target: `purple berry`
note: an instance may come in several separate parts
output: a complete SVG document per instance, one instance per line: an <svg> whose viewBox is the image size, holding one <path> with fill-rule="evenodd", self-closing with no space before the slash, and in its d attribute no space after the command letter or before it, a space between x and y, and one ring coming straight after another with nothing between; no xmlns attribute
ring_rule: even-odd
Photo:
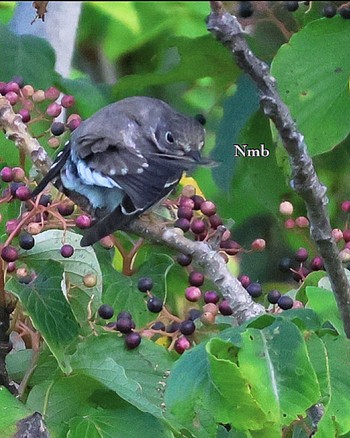
<svg viewBox="0 0 350 438"><path fill-rule="evenodd" d="M240 245L235 241L231 239L227 239L229 240L221 241L220 246L228 255L235 255L241 252L241 245Z"/></svg>
<svg viewBox="0 0 350 438"><path fill-rule="evenodd" d="M223 300L219 305L219 310L222 315L228 316L233 314L233 311L227 300Z"/></svg>
<svg viewBox="0 0 350 438"><path fill-rule="evenodd" d="M182 254L182 253L177 255L176 260L180 265L185 267L186 266L190 265L192 261L192 256L186 254Z"/></svg>
<svg viewBox="0 0 350 438"><path fill-rule="evenodd" d="M181 322L179 328L180 332L184 335L190 335L194 333L196 327L193 321L191 320L186 320Z"/></svg>
<svg viewBox="0 0 350 438"><path fill-rule="evenodd" d="M194 271L192 271L189 275L189 283L192 287L193 286L199 287L203 285L204 281L204 276L202 273Z"/></svg>
<svg viewBox="0 0 350 438"><path fill-rule="evenodd" d="M153 281L151 278L147 277L141 277L138 282L138 286L139 291L144 292L144 293L151 290L153 286Z"/></svg>
<svg viewBox="0 0 350 438"><path fill-rule="evenodd" d="M174 345L174 348L177 353L182 354L191 347L191 343L190 342L185 336L181 336L181 337L177 339Z"/></svg>
<svg viewBox="0 0 350 438"><path fill-rule="evenodd" d="M17 75L13 77L11 82L17 84L19 88L23 88L24 86L24 80L22 76Z"/></svg>
<svg viewBox="0 0 350 438"><path fill-rule="evenodd" d="M193 321L199 318L202 314L202 312L198 309L193 308L189 310L188 315L188 319Z"/></svg>
<svg viewBox="0 0 350 438"><path fill-rule="evenodd" d="M194 201L194 205L193 209L196 210L200 210L201 206L204 201L204 199L203 197L198 195L195 195L190 198Z"/></svg>
<svg viewBox="0 0 350 438"><path fill-rule="evenodd" d="M13 173L12 168L8 167L4 167L1 171L1 179L5 182L10 182L12 181L14 176Z"/></svg>
<svg viewBox="0 0 350 438"><path fill-rule="evenodd" d="M272 290L268 293L267 298L270 304L276 304L280 298L281 297L281 293L277 290Z"/></svg>
<svg viewBox="0 0 350 438"><path fill-rule="evenodd" d="M159 298L154 296L150 298L149 298L147 302L147 306L148 310L154 313L158 313L162 310L163 306L163 301Z"/></svg>
<svg viewBox="0 0 350 438"><path fill-rule="evenodd" d="M180 324L177 322L175 321L173 322L166 327L166 332L169 333L173 333L180 329L179 328Z"/></svg>
<svg viewBox="0 0 350 438"><path fill-rule="evenodd" d="M19 110L18 114L21 116L23 123L26 123L30 121L31 117L30 112L26 109L23 109Z"/></svg>
<svg viewBox="0 0 350 438"><path fill-rule="evenodd" d="M134 327L135 329L135 326L131 318L120 318L118 320L117 318L116 329L121 332L125 334L131 332Z"/></svg>
<svg viewBox="0 0 350 438"><path fill-rule="evenodd" d="M191 208L187 207L180 207L177 212L177 215L179 219L184 218L188 220L191 220L193 216L193 211Z"/></svg>
<svg viewBox="0 0 350 438"><path fill-rule="evenodd" d="M160 321L156 321L152 326L151 328L154 330L158 330L165 331L165 327L164 323Z"/></svg>
<svg viewBox="0 0 350 438"><path fill-rule="evenodd" d="M7 83L5 87L5 93L13 92L17 94L19 93L20 89L19 84L13 81Z"/></svg>
<svg viewBox="0 0 350 438"><path fill-rule="evenodd" d="M69 244L65 244L61 247L60 251L61 255L65 258L69 258L73 255L74 251L74 247Z"/></svg>
<svg viewBox="0 0 350 438"><path fill-rule="evenodd" d="M287 310L292 308L293 306L293 299L290 297L286 295L282 295L277 302L278 306L283 310Z"/></svg>
<svg viewBox="0 0 350 438"><path fill-rule="evenodd" d="M216 208L215 204L211 201L204 201L201 205L200 209L203 214L207 216L211 216L215 214L216 212Z"/></svg>
<svg viewBox="0 0 350 438"><path fill-rule="evenodd" d="M77 118L73 118L75 119L70 120L67 125L70 130L70 131L74 131L77 127L78 128L81 123L81 120Z"/></svg>
<svg viewBox="0 0 350 438"><path fill-rule="evenodd" d="M219 298L218 294L214 291L208 291L204 293L204 302L207 303L211 303L215 304L218 303L219 299Z"/></svg>
<svg viewBox="0 0 350 438"><path fill-rule="evenodd" d="M198 235L204 233L206 230L206 224L203 220L199 219L196 219L192 220L190 227L193 233Z"/></svg>
<svg viewBox="0 0 350 438"><path fill-rule="evenodd" d="M9 246L4 246L1 251L1 256L4 261L9 262L15 262L18 258L18 253L17 249L12 246L8 245Z"/></svg>
<svg viewBox="0 0 350 438"><path fill-rule="evenodd" d="M187 232L190 228L190 224L189 220L184 218L179 218L181 219L177 219L174 223L174 227L179 228L185 232Z"/></svg>
<svg viewBox="0 0 350 438"><path fill-rule="evenodd" d="M61 105L55 102L50 104L49 105L46 111L47 115L51 117L58 117L60 114L62 110L62 109Z"/></svg>
<svg viewBox="0 0 350 438"><path fill-rule="evenodd" d="M130 312L126 311L121 311L117 316L117 320L120 319L125 318L132 319L132 314L131 316Z"/></svg>
<svg viewBox="0 0 350 438"><path fill-rule="evenodd" d="M90 227L92 222L91 218L89 216L85 215L81 215L77 217L75 222L77 227L81 229L85 229Z"/></svg>
<svg viewBox="0 0 350 438"><path fill-rule="evenodd" d="M39 205L46 207L52 202L52 198L50 194L42 194L39 201Z"/></svg>
<svg viewBox="0 0 350 438"><path fill-rule="evenodd" d="M129 332L125 337L125 346L129 349L133 349L139 346L141 342L141 335L140 337L139 333L133 332Z"/></svg>
<svg viewBox="0 0 350 438"><path fill-rule="evenodd" d="M260 284L256 282L252 282L247 288L247 292L254 298L258 298L257 297L261 296L262 292L262 288Z"/></svg>
<svg viewBox="0 0 350 438"><path fill-rule="evenodd" d="M31 190L26 186L21 186L17 188L15 194L16 198L22 201L27 201L31 196Z"/></svg>
<svg viewBox="0 0 350 438"><path fill-rule="evenodd" d="M10 273L14 272L16 269L16 263L14 262L9 262L7 266L7 272Z"/></svg>
<svg viewBox="0 0 350 438"><path fill-rule="evenodd" d="M216 214L214 214L210 216L209 219L210 224L213 229L217 229L219 226L223 224L223 222L221 218Z"/></svg>
<svg viewBox="0 0 350 438"><path fill-rule="evenodd" d="M57 100L60 95L60 91L58 89L54 87L49 87L45 92L45 98L49 100Z"/></svg>
<svg viewBox="0 0 350 438"><path fill-rule="evenodd" d="M179 206L180 208L183 207L190 208L192 211L194 206L194 201L190 198L183 196L182 196L179 202ZM349 208L350 210L350 207Z"/></svg>
<svg viewBox="0 0 350 438"><path fill-rule="evenodd" d="M64 95L61 100L61 104L64 108L68 108L72 107L75 103L75 100L73 96L69 95Z"/></svg>
<svg viewBox="0 0 350 438"><path fill-rule="evenodd" d="M191 302L195 302L199 300L202 296L202 292L201 291L198 287L192 286L185 289L185 296L187 300Z"/></svg>
<svg viewBox="0 0 350 438"><path fill-rule="evenodd" d="M98 312L99 316L104 319L110 319L112 318L114 314L114 310L112 306L105 304L103 304L99 307Z"/></svg>
<svg viewBox="0 0 350 438"><path fill-rule="evenodd" d="M35 243L34 238L32 235L26 232L22 232L19 236L19 245L22 249L27 250L29 250L33 248Z"/></svg>
<svg viewBox="0 0 350 438"><path fill-rule="evenodd" d="M67 216L71 215L74 211L74 204L68 203L62 203L64 204L59 204L57 208L59 213L63 216Z"/></svg>
<svg viewBox="0 0 350 438"><path fill-rule="evenodd" d="M304 248L299 248L295 254L295 260L302 263L306 261L308 257L308 251Z"/></svg>
<svg viewBox="0 0 350 438"><path fill-rule="evenodd" d="M324 264L322 258L318 256L315 256L311 261L310 266L313 271L322 270L324 269Z"/></svg>
<svg viewBox="0 0 350 438"><path fill-rule="evenodd" d="M18 94L12 91L10 91L5 94L6 99L8 100L11 105L15 105L17 102L19 97Z"/></svg>

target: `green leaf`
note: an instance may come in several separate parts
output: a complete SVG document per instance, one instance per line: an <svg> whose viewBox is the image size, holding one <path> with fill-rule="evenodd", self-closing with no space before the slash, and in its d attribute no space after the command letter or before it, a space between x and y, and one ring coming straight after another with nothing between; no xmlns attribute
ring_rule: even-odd
<svg viewBox="0 0 350 438"><path fill-rule="evenodd" d="M303 282L302 283L296 294L295 299L300 301L306 304L307 300L306 291L307 287L312 286L318 286L319 282L322 278L327 276L326 272L324 271L314 271L307 275L307 276Z"/></svg>
<svg viewBox="0 0 350 438"><path fill-rule="evenodd" d="M4 386L0 386L0 434L2 438L11 438L15 435L16 431L16 422L28 416L30 412L21 402L16 399L14 395L9 392Z"/></svg>
<svg viewBox="0 0 350 438"><path fill-rule="evenodd" d="M37 88L49 88L60 77L55 71L55 53L53 49L47 41L39 37L28 35L17 35L13 33L4 25L0 25L0 51L1 55L0 74L0 80L5 81L10 81L14 76L19 75L23 77L26 82Z"/></svg>
<svg viewBox="0 0 350 438"><path fill-rule="evenodd" d="M350 36L348 22L337 15L332 20L324 19L311 22L308 26L293 35L289 42L281 47L272 64L272 74L276 77L279 91L283 100L287 104L300 131L305 137L305 141L312 156L329 151L346 138L349 133L350 119L350 99L349 86L350 64Z"/></svg>
<svg viewBox="0 0 350 438"><path fill-rule="evenodd" d="M23 349L25 350L13 351L6 356L6 368L9 375L13 380L20 383L30 365L33 353L33 349Z"/></svg>
<svg viewBox="0 0 350 438"><path fill-rule="evenodd" d="M143 412L147 412L157 417L162 417L163 392L167 373L173 364L170 354L162 347L156 345L152 342L145 339L136 350L127 350L124 345L124 340L113 333L106 333L96 337L92 337L78 347L77 351L72 357L72 367L75 373L86 375L100 383Z"/></svg>
<svg viewBox="0 0 350 438"><path fill-rule="evenodd" d="M339 312L335 298L333 292L329 290L318 287L308 286L306 289L306 293L308 300L307 306L313 309L319 316L323 323L328 321L334 326L338 333L345 336L344 328L343 323L340 317Z"/></svg>
<svg viewBox="0 0 350 438"><path fill-rule="evenodd" d="M62 266L65 274L65 279L69 281L70 286L68 294L68 298L74 313L78 321L82 324L86 323L89 316L89 310L90 302L92 311L96 311L101 304L102 286L102 276L98 260L92 247L81 248L80 243L81 236L69 231L55 230L47 230L35 236L35 246L30 250L20 252L21 259L26 262L28 266L35 269L40 268L40 265L48 260L58 261ZM69 258L65 258L61 256L60 251L63 243L71 244L75 250L73 255ZM83 277L88 274L96 275L97 281L95 287L86 287L83 282Z"/></svg>
<svg viewBox="0 0 350 438"><path fill-rule="evenodd" d="M36 278L29 284L21 284L16 277L11 278L6 284L6 289L12 293L19 297L26 311L31 318L36 329L40 332L48 346L59 362L63 371L69 371L69 366L66 360L65 353L66 348L76 341L78 336L79 326L72 312L71 308L62 291L61 285L63 272L62 266L57 262L51 261L47 261L36 272Z"/></svg>
<svg viewBox="0 0 350 438"><path fill-rule="evenodd" d="M235 429L261 433L256 436L280 436L281 426L291 424L299 415L305 415L307 409L319 400L320 392L316 375L309 360L304 340L296 325L279 317L261 330L244 327L223 331L219 339L214 337L207 345L205 350L203 344L184 354L174 365L166 390L165 399L168 411L177 416L182 423L192 431L199 434L204 432L213 437L213 423L231 423Z"/></svg>
<svg viewBox="0 0 350 438"><path fill-rule="evenodd" d="M132 407L121 409L91 409L76 417L69 422L69 431L66 438L79 438L83 437L94 438L133 438L137 436L145 438L152 438L157 437L172 438L174 435L158 420L149 414L141 412Z"/></svg>

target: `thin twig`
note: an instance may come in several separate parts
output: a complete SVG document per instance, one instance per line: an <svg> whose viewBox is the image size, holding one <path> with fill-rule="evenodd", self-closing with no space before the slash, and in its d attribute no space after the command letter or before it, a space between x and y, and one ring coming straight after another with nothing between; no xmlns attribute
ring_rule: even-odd
<svg viewBox="0 0 350 438"><path fill-rule="evenodd" d="M262 108L267 116L272 120L278 131L284 146L289 155L292 169L292 187L304 199L310 223L311 235L317 246L330 279L343 322L346 334L350 339L350 291L344 268L338 256L339 252L332 235L327 206L326 188L320 183L307 149L303 136L297 129L288 108L281 99L276 89L276 80L270 74L268 66L254 55L249 48L244 36L244 33L236 17L226 12L222 3L218 1L210 2L212 11L207 22L207 28L219 41L230 49L239 67L251 77L257 85L260 92L260 100Z"/></svg>

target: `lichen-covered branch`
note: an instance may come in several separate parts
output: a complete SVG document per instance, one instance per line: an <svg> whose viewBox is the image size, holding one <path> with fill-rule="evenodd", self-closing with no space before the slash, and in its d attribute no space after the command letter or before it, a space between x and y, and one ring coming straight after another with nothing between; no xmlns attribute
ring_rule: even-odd
<svg viewBox="0 0 350 438"><path fill-rule="evenodd" d="M320 182L314 168L313 163L307 151L303 136L297 129L288 108L281 99L276 88L276 80L270 75L268 66L254 55L249 48L242 29L236 17L226 12L221 1L211 1L212 10L207 23L208 30L223 44L231 51L239 67L249 75L257 85L260 92L260 99L262 108L267 116L272 120L276 127L282 140L283 144L289 155L292 169L292 185L294 189L304 200L306 206L311 228L311 235L316 244L322 257L332 285L344 325L346 334L350 338L350 290L343 266L338 256L338 249L333 238L327 208L326 188Z"/></svg>
<svg viewBox="0 0 350 438"><path fill-rule="evenodd" d="M254 302L238 280L231 275L222 257L208 243L192 241L178 234L174 229L166 227L161 224L150 223L142 220L135 220L129 227L130 231L155 243L165 245L177 251L192 255L193 258L198 265L202 267L203 271L208 278L215 283L221 293L228 301L233 310L233 315L241 323L253 317L265 312L264 307ZM22 121L21 117L14 113L11 106L5 98L0 97L0 129L4 130L7 137L15 142L15 143L32 161L36 168L45 176L51 164L51 159L37 141L30 136L26 126Z"/></svg>

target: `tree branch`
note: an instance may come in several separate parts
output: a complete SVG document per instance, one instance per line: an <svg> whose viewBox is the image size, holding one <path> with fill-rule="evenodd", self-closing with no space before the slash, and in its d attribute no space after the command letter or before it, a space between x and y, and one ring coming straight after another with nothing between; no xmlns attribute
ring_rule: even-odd
<svg viewBox="0 0 350 438"><path fill-rule="evenodd" d="M238 280L231 275L223 259L216 250L211 247L209 243L199 242L195 242L180 235L172 228L168 228L161 224L148 223L142 220L134 220L128 229L132 232L154 243L165 245L177 251L192 255L193 258L198 265L202 267L203 271L207 278L213 281L225 299L227 299L233 310L233 316L241 323L266 311L263 306L254 302ZM51 164L51 159L37 141L31 137L26 126L22 121L21 117L15 114L11 106L4 97L0 97L0 129L4 130L7 137L15 142L15 143L33 162L36 168L44 175L48 172Z"/></svg>
<svg viewBox="0 0 350 438"><path fill-rule="evenodd" d="M282 101L276 89L276 80L271 76L267 65L256 57L250 50L244 37L242 29L236 17L226 12L221 1L211 1L211 7L212 11L207 22L207 28L219 41L230 49L239 67L251 77L257 85L260 92L260 101L263 111L274 123L282 140L283 144L289 155L292 169L292 187L304 200L309 218L311 235L317 246L329 276L344 325L346 335L350 339L350 290L343 266L338 256L339 252L332 235L332 231L326 206L328 202L326 195L326 188L320 182L314 168L312 160L308 154L303 135L298 131L287 106Z"/></svg>

